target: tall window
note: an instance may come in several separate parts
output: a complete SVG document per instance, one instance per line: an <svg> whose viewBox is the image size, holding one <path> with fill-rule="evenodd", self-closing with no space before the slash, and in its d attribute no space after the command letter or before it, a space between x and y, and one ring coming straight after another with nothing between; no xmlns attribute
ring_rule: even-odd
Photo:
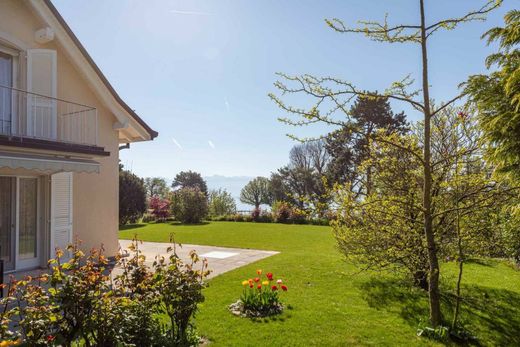
<svg viewBox="0 0 520 347"><path fill-rule="evenodd" d="M5 134L10 134L12 126L11 127L12 117L12 92L11 88L13 84L13 57L7 54L0 52L0 133Z"/></svg>

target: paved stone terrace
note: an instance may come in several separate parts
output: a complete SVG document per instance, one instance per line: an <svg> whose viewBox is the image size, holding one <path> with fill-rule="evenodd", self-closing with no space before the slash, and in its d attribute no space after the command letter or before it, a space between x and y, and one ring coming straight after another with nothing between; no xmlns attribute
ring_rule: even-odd
<svg viewBox="0 0 520 347"><path fill-rule="evenodd" d="M183 261L187 262L191 261L189 254L194 249L201 259L206 258L208 262L208 267L211 271L209 278L217 276L221 274L249 264L268 257L278 254L280 252L250 249L233 248L210 246L187 244L183 244L182 247L177 246L177 253ZM140 249L146 257L146 261L150 266L153 262L156 255L168 256L166 249L172 245L170 243L148 242L143 242L138 245ZM12 274L16 279L21 279L29 275L35 278L47 272L47 269L35 269L32 270L16 272ZM132 241L128 240L119 240L122 251L128 251L128 247ZM113 276L117 274L122 270L116 267L111 270ZM10 275L5 274L4 277L4 283L8 283Z"/></svg>
<svg viewBox="0 0 520 347"><path fill-rule="evenodd" d="M201 258L206 258L208 261L208 266L211 271L210 278L268 257L278 254L280 252L250 249L234 248L187 244L182 244L182 247L177 246L177 253L183 261L190 261L189 253L194 249ZM167 248L171 246L171 243L143 242L139 244L139 248L146 257L148 263L151 264L153 262L156 255L160 255L167 256ZM131 242L130 240L120 240L120 245L123 251L128 249Z"/></svg>

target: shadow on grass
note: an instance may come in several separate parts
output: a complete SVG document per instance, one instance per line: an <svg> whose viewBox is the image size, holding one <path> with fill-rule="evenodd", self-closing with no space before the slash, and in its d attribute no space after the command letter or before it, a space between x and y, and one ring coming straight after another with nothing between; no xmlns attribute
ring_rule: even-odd
<svg viewBox="0 0 520 347"><path fill-rule="evenodd" d="M251 321L255 323L266 323L278 321L281 322L285 322L287 318L290 318L290 316L283 316L275 315L277 316L273 316L258 318L250 318Z"/></svg>
<svg viewBox="0 0 520 347"><path fill-rule="evenodd" d="M472 343L476 345L481 343L485 345L520 346L520 294L512 291L475 285L467 285L462 287L463 300L461 305L460 320L461 325L471 334L476 336L477 340ZM382 309L399 314L409 325L416 327L422 321L426 321L429 313L427 292L412 287L405 282L393 279L372 279L360 285L364 298L370 307ZM451 322L455 299L454 294L443 295L442 302L444 317L447 322Z"/></svg>
<svg viewBox="0 0 520 347"><path fill-rule="evenodd" d="M293 310L293 306L291 305L287 305L284 310L282 314L277 314L265 317L255 317L249 318L252 322L257 323L282 322L284 322L288 319L292 318L291 310L292 311Z"/></svg>
<svg viewBox="0 0 520 347"><path fill-rule="evenodd" d="M465 262L467 264L474 264L488 267L492 267L496 266L497 262L492 260L475 258L471 258L473 259L466 259Z"/></svg>
<svg viewBox="0 0 520 347"><path fill-rule="evenodd" d="M120 231L132 229L141 228L146 226L148 224L139 223L135 223L137 224L132 224L120 225L119 228Z"/></svg>

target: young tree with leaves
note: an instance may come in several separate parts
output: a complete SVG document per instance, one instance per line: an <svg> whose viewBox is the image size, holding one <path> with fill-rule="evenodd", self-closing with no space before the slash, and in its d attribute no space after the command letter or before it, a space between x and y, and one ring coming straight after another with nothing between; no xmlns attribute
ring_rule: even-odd
<svg viewBox="0 0 520 347"><path fill-rule="evenodd" d="M391 43L410 43L419 45L421 58L421 90L409 91L414 81L408 77L394 83L383 93L366 92L347 81L331 77L317 77L309 75L295 76L280 74L281 79L274 84L282 94L305 94L315 99L316 103L308 109L288 105L278 96L270 94L271 99L283 110L300 118L296 120L285 118L280 119L287 124L298 126L323 122L333 125L344 126L347 122L335 120L334 115L340 111L345 115L349 115L348 104L359 95L366 97L386 97L390 100L405 102L421 113L423 117L423 140L422 153L418 154L406 144L392 143L393 146L409 151L419 160L423 182L421 211L423 217L424 233L428 254L429 293L430 319L432 326L437 327L442 321L440 301L439 281L440 271L437 247L435 240L435 230L432 200L431 119L439 112L461 99L463 95L459 94L437 107L431 104L428 53L428 43L433 34L441 30L450 30L462 23L485 19L485 15L500 5L501 0L490 0L481 7L460 17L442 19L431 24L427 23L425 4L425 0L418 0L419 8L419 20L417 24L409 24L389 25L386 18L384 22L364 21L359 28L349 28L339 19L326 20L327 24L337 32L346 33L362 34L375 41Z"/></svg>
<svg viewBox="0 0 520 347"><path fill-rule="evenodd" d="M363 173L367 165L373 169L373 190L361 199L351 189L337 188L338 220L333 223L333 228L340 250L350 259L364 268L403 270L410 275L416 285L424 289L429 289L427 273L429 269L428 249L424 237L424 221L421 200L424 187L419 160L424 144L422 124L417 124L410 134L400 136L396 134L382 135L382 141L374 141L371 145L372 156L357 169ZM463 265L466 257L490 256L497 240L498 217L505 202L512 197L514 189L493 179L491 175L493 168L483 159L484 146L476 122L461 111L456 117L457 112L449 107L432 118L432 213L434 217L435 240L439 257L456 260L459 266L459 274L456 289L456 301L453 324L455 328L459 309ZM416 154L398 147L393 144L408 145Z"/></svg>
<svg viewBox="0 0 520 347"><path fill-rule="evenodd" d="M209 215L212 217L228 215L236 213L236 205L235 200L231 194L224 189L220 189L216 190L211 190L208 195L209 201Z"/></svg>
<svg viewBox="0 0 520 347"><path fill-rule="evenodd" d="M246 204L255 206L255 209L258 210L262 204L270 205L271 199L269 187L269 180L264 177L256 177L247 184L241 191L240 197L240 201Z"/></svg>
<svg viewBox="0 0 520 347"><path fill-rule="evenodd" d="M144 183L146 191L148 198L157 197L164 199L168 197L170 191L167 184L165 179L158 177L148 177L144 179Z"/></svg>

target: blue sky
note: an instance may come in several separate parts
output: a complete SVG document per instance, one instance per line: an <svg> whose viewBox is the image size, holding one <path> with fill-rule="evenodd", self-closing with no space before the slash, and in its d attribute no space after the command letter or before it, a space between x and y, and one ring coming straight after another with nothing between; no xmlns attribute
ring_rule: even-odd
<svg viewBox="0 0 520 347"><path fill-rule="evenodd" d="M284 135L289 132L304 135L323 134L327 128L292 129L278 122L277 117L285 115L269 100L267 94L274 91L275 72L294 74L306 73L344 78L367 90L383 90L392 82L409 74L418 77L420 72L418 47L405 44L384 44L368 41L365 37L335 33L325 25L324 18L338 17L353 25L359 19L381 20L388 11L390 23L417 24L418 0L339 0L335 1L279 0L248 1L244 0L137 1L93 0L85 1L53 0L57 7L96 62L125 101L161 135L152 142L133 144L131 149L120 152L123 164L141 176L173 177L178 171L192 169L205 175L244 176L267 175L287 162L288 152L295 143ZM479 38L486 29L501 24L504 13L518 4L517 0L506 0L502 8L488 15L488 21L468 24L452 32L441 32L430 41L430 53L432 97L439 101L446 100L455 94L458 86L468 75L484 71L483 61L492 50ZM458 16L483 4L484 0L428 0L427 7L429 23L442 18ZM411 119L417 119L418 115L396 103L393 111L406 110ZM297 99L298 103L305 105L306 99Z"/></svg>

